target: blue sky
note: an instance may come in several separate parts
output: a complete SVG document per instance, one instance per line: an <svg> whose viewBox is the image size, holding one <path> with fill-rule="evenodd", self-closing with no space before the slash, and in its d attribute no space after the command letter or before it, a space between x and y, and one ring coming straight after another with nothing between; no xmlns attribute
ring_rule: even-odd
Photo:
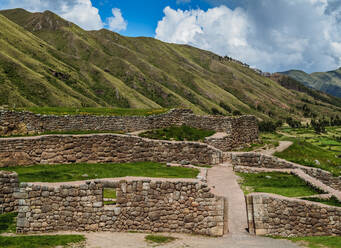
<svg viewBox="0 0 341 248"><path fill-rule="evenodd" d="M180 8L184 10L200 8L206 10L214 5L209 3L205 1L199 1L181 2L174 0L162 0L158 1L152 0L137 0L133 1L121 0L93 0L92 2L95 7L99 9L99 12L102 19L104 21L112 15L111 8L119 8L121 11L124 18L128 21L127 29L123 31L120 31L121 34L129 36L143 36L154 37L158 21L162 19L164 15L163 10L167 5L174 9Z"/></svg>
<svg viewBox="0 0 341 248"><path fill-rule="evenodd" d="M49 10L87 30L97 30L105 28L127 36L149 36L166 42L191 45L203 49L208 50L223 56L227 55L264 71L274 72L292 69L298 69L309 72L333 70L341 67L341 0L335 0L0 0L0 9L17 8L23 8L33 12Z"/></svg>

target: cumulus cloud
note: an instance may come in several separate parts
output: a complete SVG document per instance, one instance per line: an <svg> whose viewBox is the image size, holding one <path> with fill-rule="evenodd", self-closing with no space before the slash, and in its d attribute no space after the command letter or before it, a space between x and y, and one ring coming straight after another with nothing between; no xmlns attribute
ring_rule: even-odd
<svg viewBox="0 0 341 248"><path fill-rule="evenodd" d="M73 22L83 28L87 30L97 30L107 26L102 21L97 8L93 6L91 0L0 0L0 9L24 8L29 11L38 12L48 10L52 11L69 21ZM113 17L109 18L108 19L113 21L113 25L115 25L116 30L125 30L127 22L123 20L122 15L119 9L113 9ZM123 25L121 29L118 28L117 24L121 24ZM112 29L109 21L108 27ZM119 19L120 23L118 23Z"/></svg>
<svg viewBox="0 0 341 248"><path fill-rule="evenodd" d="M126 30L127 26L127 21L125 20L124 19L122 15L121 10L117 8L113 8L112 11L113 17L108 18L108 27L110 30L118 32L119 31Z"/></svg>
<svg viewBox="0 0 341 248"><path fill-rule="evenodd" d="M338 68L341 64L341 4L339 0L256 0L241 0L238 8L231 9L223 5L212 8L205 11L199 9L184 11L179 9L175 10L169 7L164 8L164 17L158 24L156 31L156 38L164 41L191 45L223 55L227 55L233 57L265 71L281 71L295 68L302 69L308 72L315 71L323 71Z"/></svg>

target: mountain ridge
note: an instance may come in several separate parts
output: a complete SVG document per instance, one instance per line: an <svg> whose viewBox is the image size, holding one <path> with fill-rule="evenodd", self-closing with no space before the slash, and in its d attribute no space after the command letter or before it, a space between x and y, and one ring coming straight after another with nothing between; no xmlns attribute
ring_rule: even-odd
<svg viewBox="0 0 341 248"><path fill-rule="evenodd" d="M308 86L337 97L341 97L341 68L332 71L322 72L316 72L309 74L303 71L299 70L291 70L283 72L280 72L280 74L286 75L291 77L300 82Z"/></svg>
<svg viewBox="0 0 341 248"><path fill-rule="evenodd" d="M227 60L211 52L185 45L170 44L148 37L125 37L108 30L86 31L49 11L41 13L31 13L22 9L0 11L0 22L6 29L0 30L0 84L4 85L0 91L0 104L23 106L126 107L131 108L168 108L179 107L190 108L197 114L216 113L230 114L235 111L255 115L260 119L282 119L288 116L303 118L303 114L299 107L307 103L301 99L309 99L311 110L319 115L330 116L341 110L341 101L319 92L317 98L306 93L286 88L276 82L257 73L253 70L232 61Z"/></svg>

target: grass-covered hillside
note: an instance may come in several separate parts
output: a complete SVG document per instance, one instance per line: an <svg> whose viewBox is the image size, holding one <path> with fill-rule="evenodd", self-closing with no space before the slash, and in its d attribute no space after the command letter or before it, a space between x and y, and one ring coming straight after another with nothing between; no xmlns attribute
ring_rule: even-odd
<svg viewBox="0 0 341 248"><path fill-rule="evenodd" d="M310 87L314 88L327 93L334 96L339 97L341 97L341 68L338 69L333 71L325 72L317 72L310 74L303 72L305 71L295 70L291 70L286 72L282 72L282 73L291 77Z"/></svg>
<svg viewBox="0 0 341 248"><path fill-rule="evenodd" d="M48 11L41 13L31 13L21 9L0 11L0 105L8 105L12 107L58 106L63 107L111 107L153 109L179 107L191 108L196 114L213 113L231 114L240 112L244 114L253 114L262 119L278 119L290 116L299 118L303 116L302 106L307 103L310 110L320 116L329 116L341 113L341 104L337 107L330 101L291 89L287 89L270 79L257 74L253 70L209 52L185 45L168 44L152 38L128 38L104 29L97 31L86 31ZM327 100L331 96L324 95Z"/></svg>

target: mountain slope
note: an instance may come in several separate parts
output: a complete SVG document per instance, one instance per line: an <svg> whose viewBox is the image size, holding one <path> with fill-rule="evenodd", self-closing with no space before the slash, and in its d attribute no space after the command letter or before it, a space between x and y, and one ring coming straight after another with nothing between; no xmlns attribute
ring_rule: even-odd
<svg viewBox="0 0 341 248"><path fill-rule="evenodd" d="M341 110L341 103L330 100L330 96L320 93L324 98L308 95L304 92L284 88L279 83L255 73L253 70L209 52L185 45L168 44L155 39L142 37L136 38L125 37L107 30L86 31L48 11L41 13L31 13L21 9L0 11L0 25L7 28L0 28L0 104L23 106L108 106L138 108L181 107L191 108L197 113L210 113L215 109L225 114L237 110L247 114L253 114L262 119L278 119L290 116L298 118L303 117L301 106L309 99L310 109L318 115L330 116Z"/></svg>
<svg viewBox="0 0 341 248"><path fill-rule="evenodd" d="M287 75L303 83L308 86L324 92L337 97L341 97L341 68L338 69L334 71L324 72L318 72L310 74L308 74L302 71L294 70L283 72L280 73L286 75Z"/></svg>

